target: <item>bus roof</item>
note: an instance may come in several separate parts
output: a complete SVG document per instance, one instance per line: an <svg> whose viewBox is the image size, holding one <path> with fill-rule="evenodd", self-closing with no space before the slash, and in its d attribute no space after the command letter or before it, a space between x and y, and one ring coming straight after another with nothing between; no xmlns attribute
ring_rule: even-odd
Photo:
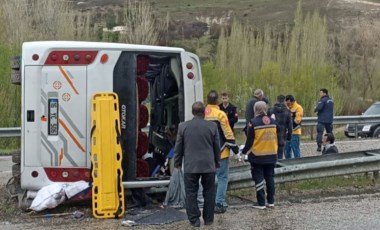
<svg viewBox="0 0 380 230"><path fill-rule="evenodd" d="M143 51L164 52L168 52L179 53L184 51L184 48L171 47L159 46L145 45L141 45L121 43L92 42L76 41L34 41L32 42L27 42L23 43L23 51L31 51L35 52L39 50L44 50L54 48L54 49L58 48L67 49L109 49L124 50Z"/></svg>

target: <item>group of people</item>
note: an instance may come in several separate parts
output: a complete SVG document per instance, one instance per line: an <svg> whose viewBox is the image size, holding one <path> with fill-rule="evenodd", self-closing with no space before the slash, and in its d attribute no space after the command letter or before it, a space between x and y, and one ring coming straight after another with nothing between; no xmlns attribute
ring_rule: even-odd
<svg viewBox="0 0 380 230"><path fill-rule="evenodd" d="M229 164L230 151L236 154L240 151L236 143L233 128L238 119L237 107L229 102L228 94L224 93L221 96L222 101L220 105L217 91L213 90L207 94L207 107L201 102L195 102L192 106L192 111L194 118L179 125L175 149L175 168L183 168L186 196L186 210L191 226L200 227L200 219L202 215L205 225L212 225L214 218L214 213L224 213L228 206L225 200L228 182ZM301 157L300 145L301 125L303 114L303 108L295 99L294 95L279 95L276 102L272 108L268 109L268 101L262 89L257 89L247 104L245 113L246 123L246 141L241 153L248 154L248 160L251 165L252 178L255 183L257 202L253 207L258 209L273 208L275 200L274 169L278 159L282 159L285 153L285 158L291 158L292 152L295 158ZM332 132L333 114L333 101L328 95L327 89L320 89L321 97L314 111L318 113L317 138L317 151L324 153L330 153L337 152ZM197 198L200 183L203 188L203 194L204 200L203 213L199 210ZM218 183L215 189L215 175ZM325 128L327 133L322 135ZM324 147L322 152L322 143ZM264 190L266 185L266 194Z"/></svg>

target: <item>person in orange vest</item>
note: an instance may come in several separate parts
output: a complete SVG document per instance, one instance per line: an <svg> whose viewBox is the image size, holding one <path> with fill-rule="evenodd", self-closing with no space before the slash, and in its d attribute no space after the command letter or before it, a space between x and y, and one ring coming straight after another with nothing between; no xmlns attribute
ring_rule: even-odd
<svg viewBox="0 0 380 230"><path fill-rule="evenodd" d="M277 159L278 140L277 137L278 126L275 120L267 115L267 108L265 102L259 101L254 104L254 111L255 117L249 121L247 137L245 145L242 151L242 154L248 154L248 160L251 165L251 171L252 177L255 183L257 202L252 208L263 209L267 207L273 208L274 206L275 187L274 180L274 170ZM267 204L266 206L265 193L265 185L267 189L266 199L267 197Z"/></svg>
<svg viewBox="0 0 380 230"><path fill-rule="evenodd" d="M217 91L211 90L207 96L207 105L205 111L205 120L211 121L216 123L218 127L220 139L220 167L216 173L218 181L217 185L217 189L215 201L215 213L224 213L228 207L225 201L225 197L227 189L228 183L229 167L229 163L230 149L236 154L238 153L239 149L235 142L234 134L229 124L227 116L224 112L220 110L219 106L218 95Z"/></svg>
<svg viewBox="0 0 380 230"><path fill-rule="evenodd" d="M291 139L291 141L286 143L285 150L285 157L286 159L290 159L292 157L291 154L293 150L294 158L299 158L301 157L300 146L301 124L303 115L303 110L302 106L297 103L293 95L287 95L285 100L287 105L291 112L292 116L293 125L293 129Z"/></svg>

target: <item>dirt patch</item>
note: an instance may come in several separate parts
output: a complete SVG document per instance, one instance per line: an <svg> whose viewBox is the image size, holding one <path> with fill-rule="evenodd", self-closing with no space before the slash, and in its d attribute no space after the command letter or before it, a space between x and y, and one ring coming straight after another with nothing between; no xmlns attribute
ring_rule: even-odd
<svg viewBox="0 0 380 230"><path fill-rule="evenodd" d="M0 229L48 229L52 228L57 229L79 228L84 229L114 229L121 228L123 219L96 219L92 217L91 204L74 205L62 205L53 210L49 210L38 213L25 212L18 209L16 199L10 198L4 186L0 186ZM341 188L304 190L294 190L290 187L279 185L276 197L276 205L280 206L289 206L325 202L328 198L328 202L333 202L341 200L343 196L353 196L358 199L369 194L374 194L378 192L380 187L379 185L367 186L354 186ZM228 200L231 210L230 214L232 218L237 218L237 216L234 217L234 210L239 210L256 201L255 196L254 188L249 188L238 195L229 195ZM141 226L135 226L134 229L167 229L188 227L187 221L158 226L157 225ZM83 217L79 219L74 218L73 214L76 210L83 213ZM155 202L155 206L158 206L159 202Z"/></svg>

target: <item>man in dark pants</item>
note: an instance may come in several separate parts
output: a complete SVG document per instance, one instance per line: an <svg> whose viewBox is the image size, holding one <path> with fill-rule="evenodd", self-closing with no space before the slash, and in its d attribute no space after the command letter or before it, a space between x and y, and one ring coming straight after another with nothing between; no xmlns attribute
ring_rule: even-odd
<svg viewBox="0 0 380 230"><path fill-rule="evenodd" d="M222 93L221 95L222 103L220 104L219 105L221 111L225 112L228 118L229 124L233 132L235 123L238 121L238 116L237 107L231 103L229 101L229 97L227 93Z"/></svg>
<svg viewBox="0 0 380 230"><path fill-rule="evenodd" d="M277 98L277 102L269 111L268 116L276 120L278 127L277 138L278 136L278 149L277 151L278 159L283 159L286 141L291 141L292 133L292 118L290 110L287 107L285 103L285 96L280 94Z"/></svg>
<svg viewBox="0 0 380 230"><path fill-rule="evenodd" d="M251 164L252 176L255 183L257 200L258 204L253 206L253 208L264 209L267 207L273 208L274 206L275 187L274 182L274 170L277 159L277 150L278 146L277 141L277 128L276 121L268 116L267 115L267 110L265 102L261 101L255 103L254 109L255 117L248 123L248 133L244 149L242 151L243 155L248 153L248 160ZM267 189L267 206L265 200L265 193L264 189L265 185Z"/></svg>
<svg viewBox="0 0 380 230"><path fill-rule="evenodd" d="M220 150L220 145L218 129L215 123L204 120L204 116L205 108L202 102L195 102L192 106L192 112L195 117L191 120L186 122L180 123L176 140L175 149L175 167L181 169L183 160L184 168L184 179L186 195L186 211L191 225L195 227L200 227L200 219L201 213L198 206L197 197L199 186L199 179L201 179L201 183L203 187L204 206L203 207L203 217L205 225L212 225L214 218L215 196L215 176L216 168L219 168Z"/></svg>
<svg viewBox="0 0 380 230"><path fill-rule="evenodd" d="M319 152L321 151L322 143L322 137L324 129L326 129L326 133L332 133L333 129L333 111L334 105L333 100L329 97L327 89L322 88L321 90L320 88L320 97L321 97L315 109L315 112L317 112L318 119L317 128L317 151Z"/></svg>
<svg viewBox="0 0 380 230"><path fill-rule="evenodd" d="M247 131L248 127L247 126L250 121L250 120L254 118L254 113L253 109L256 102L261 101L264 99L264 94L263 90L259 89L256 89L254 92L254 96L247 102L246 106L245 115L246 123L246 127L243 129L247 135Z"/></svg>

